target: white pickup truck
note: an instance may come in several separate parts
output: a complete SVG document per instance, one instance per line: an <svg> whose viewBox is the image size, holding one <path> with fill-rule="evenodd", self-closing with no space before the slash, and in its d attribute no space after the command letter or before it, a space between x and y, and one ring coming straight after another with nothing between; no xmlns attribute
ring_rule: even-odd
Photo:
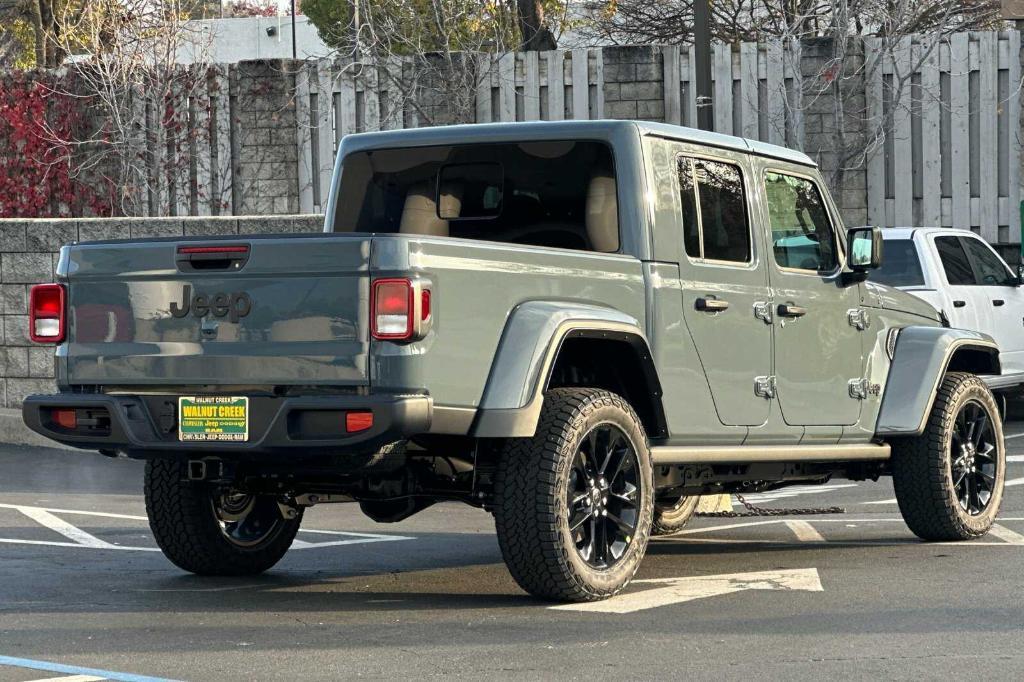
<svg viewBox="0 0 1024 682"><path fill-rule="evenodd" d="M948 228L889 228L882 231L884 242L884 256L881 267L870 274L871 281L899 288L929 302L946 317L951 327L983 332L994 338L1000 349L1002 375L986 377L991 388L1005 390L1020 389L1024 383L1024 291L1019 274L1015 273L987 242L970 231Z"/></svg>

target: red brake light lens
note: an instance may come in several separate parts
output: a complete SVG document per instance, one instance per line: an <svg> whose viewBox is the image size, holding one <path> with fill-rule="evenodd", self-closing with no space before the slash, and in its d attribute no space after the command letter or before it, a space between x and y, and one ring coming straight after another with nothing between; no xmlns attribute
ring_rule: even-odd
<svg viewBox="0 0 1024 682"><path fill-rule="evenodd" d="M371 301L372 336L376 339L389 340L403 340L411 338L414 329L413 318L413 289L411 281L407 279L378 279L373 282Z"/></svg>
<svg viewBox="0 0 1024 682"><path fill-rule="evenodd" d="M369 411L354 411L346 413L346 431L350 433L364 431L373 427L373 413Z"/></svg>
<svg viewBox="0 0 1024 682"><path fill-rule="evenodd" d="M54 409L51 414L53 419L56 424L65 429L74 430L77 428L77 413L75 409Z"/></svg>
<svg viewBox="0 0 1024 682"><path fill-rule="evenodd" d="M43 284L33 286L30 290L29 298L30 328L30 337L33 342L46 343L56 343L62 341L65 335L65 316L66 298L64 286L59 284Z"/></svg>

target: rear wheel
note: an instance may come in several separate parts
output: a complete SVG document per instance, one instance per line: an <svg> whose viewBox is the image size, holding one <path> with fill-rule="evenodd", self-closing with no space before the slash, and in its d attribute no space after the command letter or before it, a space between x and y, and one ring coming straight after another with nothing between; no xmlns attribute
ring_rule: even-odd
<svg viewBox="0 0 1024 682"><path fill-rule="evenodd" d="M652 529L652 535L659 536L675 533L683 529L693 517L700 500L700 496L681 496L672 498L660 499L655 502Z"/></svg>
<svg viewBox="0 0 1024 682"><path fill-rule="evenodd" d="M910 529L922 539L944 541L972 539L984 535L993 524L1001 504L1005 475L1005 454L1001 418L995 399L983 381L971 374L949 372L941 383L923 435L893 441L892 464L894 488L902 515Z"/></svg>
<svg viewBox="0 0 1024 682"><path fill-rule="evenodd" d="M168 460L151 460L146 465L144 486L146 506L150 526L158 545L169 560L186 571L204 575L248 575L261 573L275 565L290 547L301 523L302 510L288 510L292 517L286 519L275 497L267 495L253 495L187 480L185 462Z"/></svg>
<svg viewBox="0 0 1024 682"><path fill-rule="evenodd" d="M590 601L612 596L625 587L636 572L647 545L653 511L651 462L648 444L641 423L632 408L618 395L598 389L559 388L547 392L537 431L533 438L509 439L503 451L495 479L495 517L499 545L511 574L523 589L540 598L569 601Z"/></svg>

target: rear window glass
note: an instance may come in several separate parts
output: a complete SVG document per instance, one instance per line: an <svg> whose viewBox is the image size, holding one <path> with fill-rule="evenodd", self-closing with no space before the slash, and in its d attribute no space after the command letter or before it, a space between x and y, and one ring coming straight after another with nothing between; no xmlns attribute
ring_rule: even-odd
<svg viewBox="0 0 1024 682"><path fill-rule="evenodd" d="M869 280L894 287L923 286L925 283L920 261L916 248L912 240L908 239L885 240L883 248L883 255L880 267L870 272Z"/></svg>
<svg viewBox="0 0 1024 682"><path fill-rule="evenodd" d="M333 224L335 232L399 233L506 242L529 245L610 252L619 250L617 187L611 150L605 143L586 140L557 141L392 149L355 153L345 158Z"/></svg>

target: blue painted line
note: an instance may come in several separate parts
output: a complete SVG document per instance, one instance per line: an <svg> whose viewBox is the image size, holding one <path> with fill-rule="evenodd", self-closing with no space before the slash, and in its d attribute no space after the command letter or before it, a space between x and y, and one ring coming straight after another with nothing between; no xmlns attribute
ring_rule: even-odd
<svg viewBox="0 0 1024 682"><path fill-rule="evenodd" d="M86 675L124 682L176 682L165 678L161 678L76 666L66 665L44 661L12 657L0 655L0 665L11 666L74 675Z"/></svg>

